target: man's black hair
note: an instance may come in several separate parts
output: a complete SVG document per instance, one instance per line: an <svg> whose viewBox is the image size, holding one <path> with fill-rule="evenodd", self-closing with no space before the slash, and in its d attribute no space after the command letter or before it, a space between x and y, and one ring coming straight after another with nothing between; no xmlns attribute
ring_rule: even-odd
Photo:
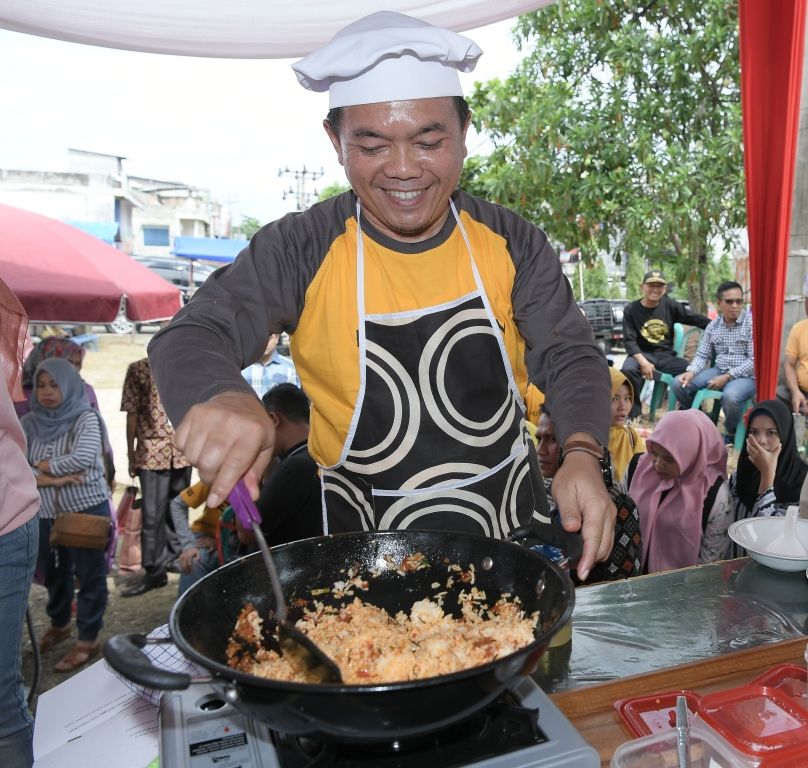
<svg viewBox="0 0 808 768"><path fill-rule="evenodd" d="M261 400L267 413L274 411L281 413L291 421L299 423L309 423L310 404L307 397L301 388L291 383L283 383L275 386L265 393Z"/></svg>
<svg viewBox="0 0 808 768"><path fill-rule="evenodd" d="M461 128L465 126L468 119L470 118L471 112L468 104L464 97L460 96L454 96L452 98L460 120ZM343 107L336 107L329 110L326 119L335 133L339 134L340 126L343 113Z"/></svg>
<svg viewBox="0 0 808 768"><path fill-rule="evenodd" d="M716 296L718 300L722 300L724 293L730 290L736 289L741 290L743 296L743 288L738 282L734 281L725 281L719 285L716 291Z"/></svg>

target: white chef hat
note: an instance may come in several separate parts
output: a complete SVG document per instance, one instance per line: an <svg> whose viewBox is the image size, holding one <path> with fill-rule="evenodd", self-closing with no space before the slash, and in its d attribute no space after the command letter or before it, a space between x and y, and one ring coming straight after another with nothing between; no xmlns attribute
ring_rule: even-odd
<svg viewBox="0 0 808 768"><path fill-rule="evenodd" d="M454 32L396 12L384 11L372 14L348 25L338 32L328 44L292 65L299 81L305 88L318 92L329 91L329 108L360 104L463 95L457 71L471 72L483 51L471 40Z"/></svg>

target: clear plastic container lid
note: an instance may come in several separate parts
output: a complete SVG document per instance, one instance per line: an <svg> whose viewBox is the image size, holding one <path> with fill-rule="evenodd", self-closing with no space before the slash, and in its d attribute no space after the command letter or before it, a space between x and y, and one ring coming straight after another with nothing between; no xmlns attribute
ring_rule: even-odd
<svg viewBox="0 0 808 768"><path fill-rule="evenodd" d="M804 765L808 765L808 711L795 703L793 699L777 688L750 685L701 696L699 714L703 721L734 747L742 752L763 757L777 753L778 759L789 755L799 755L804 757Z"/></svg>
<svg viewBox="0 0 808 768"><path fill-rule="evenodd" d="M675 729L660 731L620 745L615 752L611 760L611 768L677 768L679 764L677 746L677 734ZM758 768L760 761L757 757L743 753L735 749L703 723L696 721L690 729L689 748L690 768Z"/></svg>

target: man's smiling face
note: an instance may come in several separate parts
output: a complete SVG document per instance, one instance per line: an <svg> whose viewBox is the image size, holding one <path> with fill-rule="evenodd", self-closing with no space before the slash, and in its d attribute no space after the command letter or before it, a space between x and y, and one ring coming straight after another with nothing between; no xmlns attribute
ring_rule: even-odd
<svg viewBox="0 0 808 768"><path fill-rule="evenodd" d="M338 134L326 122L326 129L349 181L359 198L368 220L385 235L401 241L418 242L429 238L440 230L448 215L448 200L458 183L466 154L465 139L468 123L462 125L452 97L442 97L344 107Z"/></svg>

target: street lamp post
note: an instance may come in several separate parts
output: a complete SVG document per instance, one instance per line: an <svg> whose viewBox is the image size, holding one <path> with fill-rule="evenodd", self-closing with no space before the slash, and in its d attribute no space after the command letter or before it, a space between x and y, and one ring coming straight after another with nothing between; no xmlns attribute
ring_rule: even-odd
<svg viewBox="0 0 808 768"><path fill-rule="evenodd" d="M278 177L290 176L294 179L295 183L282 193L284 201L288 197L294 197L296 204L296 209L299 211L305 210L316 199L318 194L316 188L311 194L307 190L307 186L309 182L313 182L325 175L323 167L318 171L314 171L307 169L305 164L302 169L289 169L288 167L278 170Z"/></svg>

